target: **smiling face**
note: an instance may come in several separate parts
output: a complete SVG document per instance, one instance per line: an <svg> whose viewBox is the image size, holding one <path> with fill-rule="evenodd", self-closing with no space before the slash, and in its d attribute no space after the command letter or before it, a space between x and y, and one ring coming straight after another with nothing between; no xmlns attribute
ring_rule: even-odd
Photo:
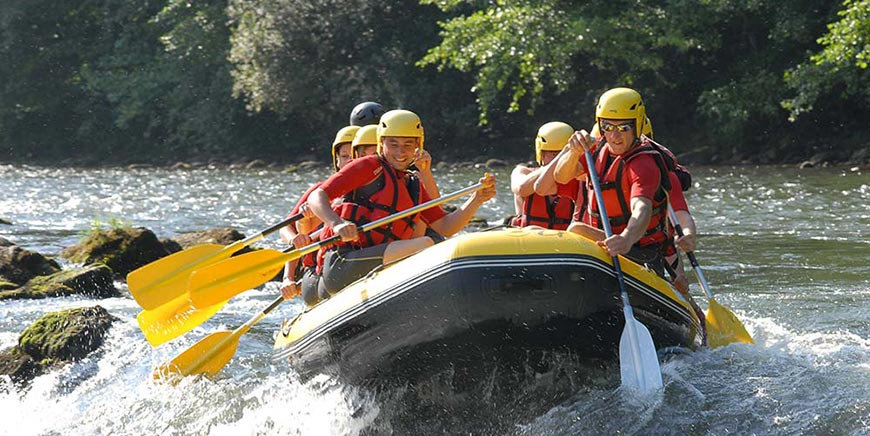
<svg viewBox="0 0 870 436"><path fill-rule="evenodd" d="M401 171L406 170L413 162L416 156L416 153L419 147L419 138L413 137L388 137L382 137L382 154L386 161L395 169Z"/></svg>
<svg viewBox="0 0 870 436"><path fill-rule="evenodd" d="M634 121L622 119L601 119L599 129L604 132L607 142L611 148L612 152L617 155L622 154L628 151L633 147L636 136L633 127Z"/></svg>

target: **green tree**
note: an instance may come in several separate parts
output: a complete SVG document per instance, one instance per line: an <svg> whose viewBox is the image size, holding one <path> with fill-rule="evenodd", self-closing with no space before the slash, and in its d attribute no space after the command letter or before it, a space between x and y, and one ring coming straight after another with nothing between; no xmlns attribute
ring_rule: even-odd
<svg viewBox="0 0 870 436"><path fill-rule="evenodd" d="M827 33L816 41L824 48L809 56L809 60L787 71L784 78L794 93L792 97L783 101L783 106L790 111L791 119L795 120L802 114L812 111L815 104L824 96L845 100L855 101L857 106L865 108L870 107L870 48L870 0L844 0L842 10L837 13L841 20L829 24Z"/></svg>
<svg viewBox="0 0 870 436"><path fill-rule="evenodd" d="M230 58L235 65L233 72L236 94L244 97L252 111L271 110L288 117L298 141L308 142L318 156L326 153L335 133L347 124L350 109L360 101L375 100L390 108L400 107L416 111L422 118L427 130L427 143L451 142L476 137L477 128L467 120L476 118L473 97L465 91L472 86L465 76L454 73L440 74L433 69L423 71L413 63L424 55L426 49L437 42L436 8L420 5L414 0L387 3L369 0L294 0L286 1L264 0L232 0L229 14L235 24Z"/></svg>
<svg viewBox="0 0 870 436"><path fill-rule="evenodd" d="M615 86L633 86L645 96L660 137L675 139L677 144L706 144L712 159L736 159L756 152L764 134L778 137L782 142L765 148L765 159L780 159L784 151L793 151L793 138L778 136L793 131L779 102L788 94L781 73L801 58L833 9L822 0L800 0L795 2L722 0L688 1L538 1L506 0L495 2L448 0L424 0L456 15L442 23L442 42L427 53L423 62L474 74L482 122L491 121L491 113L525 110L532 115L542 107L555 116L580 118L591 124L593 101L603 90Z"/></svg>
<svg viewBox="0 0 870 436"><path fill-rule="evenodd" d="M93 124L104 125L106 102L88 91L80 74L79 66L96 58L110 41L101 39L100 22L103 16L102 10L92 2L72 1L55 2L40 0L9 0L0 3L0 56L4 61L0 63L0 140L13 157L35 159L74 155L83 151L87 144L75 139L94 133ZM104 132L90 140L100 141Z"/></svg>

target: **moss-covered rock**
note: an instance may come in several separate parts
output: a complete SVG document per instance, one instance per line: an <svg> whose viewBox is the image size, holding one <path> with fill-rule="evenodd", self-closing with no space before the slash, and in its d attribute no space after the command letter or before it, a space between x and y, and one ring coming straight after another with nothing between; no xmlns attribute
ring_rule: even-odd
<svg viewBox="0 0 870 436"><path fill-rule="evenodd" d="M42 255L36 252L28 250L16 245L0 246L0 275L7 281L21 285L33 278L37 276L49 275L58 272L61 268L57 262Z"/></svg>
<svg viewBox="0 0 870 436"><path fill-rule="evenodd" d="M49 368L82 359L102 346L106 334L114 321L119 320L100 306L93 306L48 313L29 326L21 333L17 346L0 352L0 375L8 375L18 382L26 382Z"/></svg>
<svg viewBox="0 0 870 436"><path fill-rule="evenodd" d="M12 223L11 221L4 218L0 217L0 225L12 225Z"/></svg>
<svg viewBox="0 0 870 436"><path fill-rule="evenodd" d="M14 289L18 287L18 285L12 282L7 280L1 276L0 277L0 291L4 291Z"/></svg>
<svg viewBox="0 0 870 436"><path fill-rule="evenodd" d="M41 372L41 366L30 355L23 353L19 347L16 346L0 352L0 374L7 375L14 380L19 382L31 379Z"/></svg>
<svg viewBox="0 0 870 436"><path fill-rule="evenodd" d="M73 361L81 359L100 347L103 343L105 334L117 318L111 315L101 306L75 308L46 314L24 330L19 338L18 348L38 361Z"/></svg>
<svg viewBox="0 0 870 436"><path fill-rule="evenodd" d="M160 258L166 256L170 253L150 230L140 227L136 228L126 227L99 231L89 234L80 244L65 248L60 255L74 262L78 262L86 265L100 263L107 265L114 273L116 278L124 279L129 272Z"/></svg>
<svg viewBox="0 0 870 436"><path fill-rule="evenodd" d="M114 287L112 270L104 264L94 264L80 269L64 270L48 276L41 276L33 278L20 288L9 290L4 290L0 286L0 301L8 299L36 299L72 295L76 294L92 296L102 298L107 298L120 296L120 292Z"/></svg>

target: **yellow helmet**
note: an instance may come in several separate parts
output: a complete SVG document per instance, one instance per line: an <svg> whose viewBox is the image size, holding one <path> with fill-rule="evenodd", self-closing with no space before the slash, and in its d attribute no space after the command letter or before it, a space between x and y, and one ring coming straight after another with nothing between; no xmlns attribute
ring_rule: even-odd
<svg viewBox="0 0 870 436"><path fill-rule="evenodd" d="M595 118L596 124L600 124L600 119L613 119L634 120L635 137L641 136L636 132L643 132L646 118L645 107L640 94L635 90L628 88L614 88L607 91L600 96L596 109Z"/></svg>
<svg viewBox="0 0 870 436"><path fill-rule="evenodd" d="M359 157L358 147L361 146L377 145L377 133L378 125L373 124L360 127L353 138L352 145L353 154L354 158Z"/></svg>
<svg viewBox="0 0 870 436"><path fill-rule="evenodd" d="M554 121L546 123L539 128L535 141L535 153L537 164L542 165L542 151L560 151L569 140L574 131L573 127L563 122Z"/></svg>
<svg viewBox="0 0 870 436"><path fill-rule="evenodd" d="M643 126L643 130L642 134L653 140L653 129L651 124L651 120L647 117L645 117L645 121ZM597 123L591 128L590 135L591 137L598 138L601 136L599 127Z"/></svg>
<svg viewBox="0 0 870 436"><path fill-rule="evenodd" d="M419 138L419 147L422 151L424 142L424 131L421 120L418 115L410 111L404 110L392 110L382 114L377 130L377 148L379 155L382 151L382 138L387 136L394 137L414 137Z"/></svg>
<svg viewBox="0 0 870 436"><path fill-rule="evenodd" d="M337 149L343 144L352 142L356 133L360 128L359 126L346 126L338 131L332 146L332 160L336 171L338 170L337 161Z"/></svg>

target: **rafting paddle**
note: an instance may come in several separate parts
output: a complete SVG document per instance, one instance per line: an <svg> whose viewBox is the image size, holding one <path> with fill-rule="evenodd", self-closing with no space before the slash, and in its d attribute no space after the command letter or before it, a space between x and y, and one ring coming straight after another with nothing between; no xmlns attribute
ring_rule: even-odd
<svg viewBox="0 0 870 436"><path fill-rule="evenodd" d="M302 218L303 213L298 213L256 234L226 246L215 244L204 244L191 247L154 261L131 272L127 276L127 283L132 296L143 309L151 310L173 301L178 297L186 293L189 275L194 271L227 259L239 250L288 225Z"/></svg>
<svg viewBox="0 0 870 436"><path fill-rule="evenodd" d="M210 377L216 375L233 357L237 349L240 337L246 333L257 323L278 306L286 300L281 295L265 309L234 330L213 332L170 361L161 365L155 369L154 379L176 383L182 377L190 375L205 374Z"/></svg>
<svg viewBox="0 0 870 436"><path fill-rule="evenodd" d="M620 289L625 321L625 327L620 338L619 355L621 378L621 386L635 389L645 394L661 389L663 385L660 366L654 343L647 328L635 319L626 289L625 281L618 257L613 255L612 259ZM587 150L585 154L589 176L592 181L598 207L606 237L610 237L612 233L594 164L591 153Z"/></svg>
<svg viewBox="0 0 870 436"><path fill-rule="evenodd" d="M708 310L705 316L707 333L707 342L711 349L737 342L748 343L754 343L752 338L738 318L733 312L716 301L697 260L693 251L687 251L686 253L695 272L699 283L708 297ZM682 238L683 232L672 206L668 204L669 216L677 234Z"/></svg>
<svg viewBox="0 0 870 436"><path fill-rule="evenodd" d="M336 235L325 240L297 249L289 249L282 251L264 249L231 258L196 271L191 275L188 287L191 302L194 308L205 308L225 302L239 293L255 288L268 281L277 274L286 262L297 258L339 241L341 236ZM420 212L424 210L479 190L483 187L481 182L448 195L440 197L361 226L359 232L364 232Z"/></svg>
<svg viewBox="0 0 870 436"><path fill-rule="evenodd" d="M172 300L152 310L144 310L138 314L137 321L147 341L153 346L158 346L186 333L211 318L228 302L220 301L212 305L199 308L193 307L190 301L190 297L187 293L183 293ZM309 236L315 238L319 235L320 229Z"/></svg>

